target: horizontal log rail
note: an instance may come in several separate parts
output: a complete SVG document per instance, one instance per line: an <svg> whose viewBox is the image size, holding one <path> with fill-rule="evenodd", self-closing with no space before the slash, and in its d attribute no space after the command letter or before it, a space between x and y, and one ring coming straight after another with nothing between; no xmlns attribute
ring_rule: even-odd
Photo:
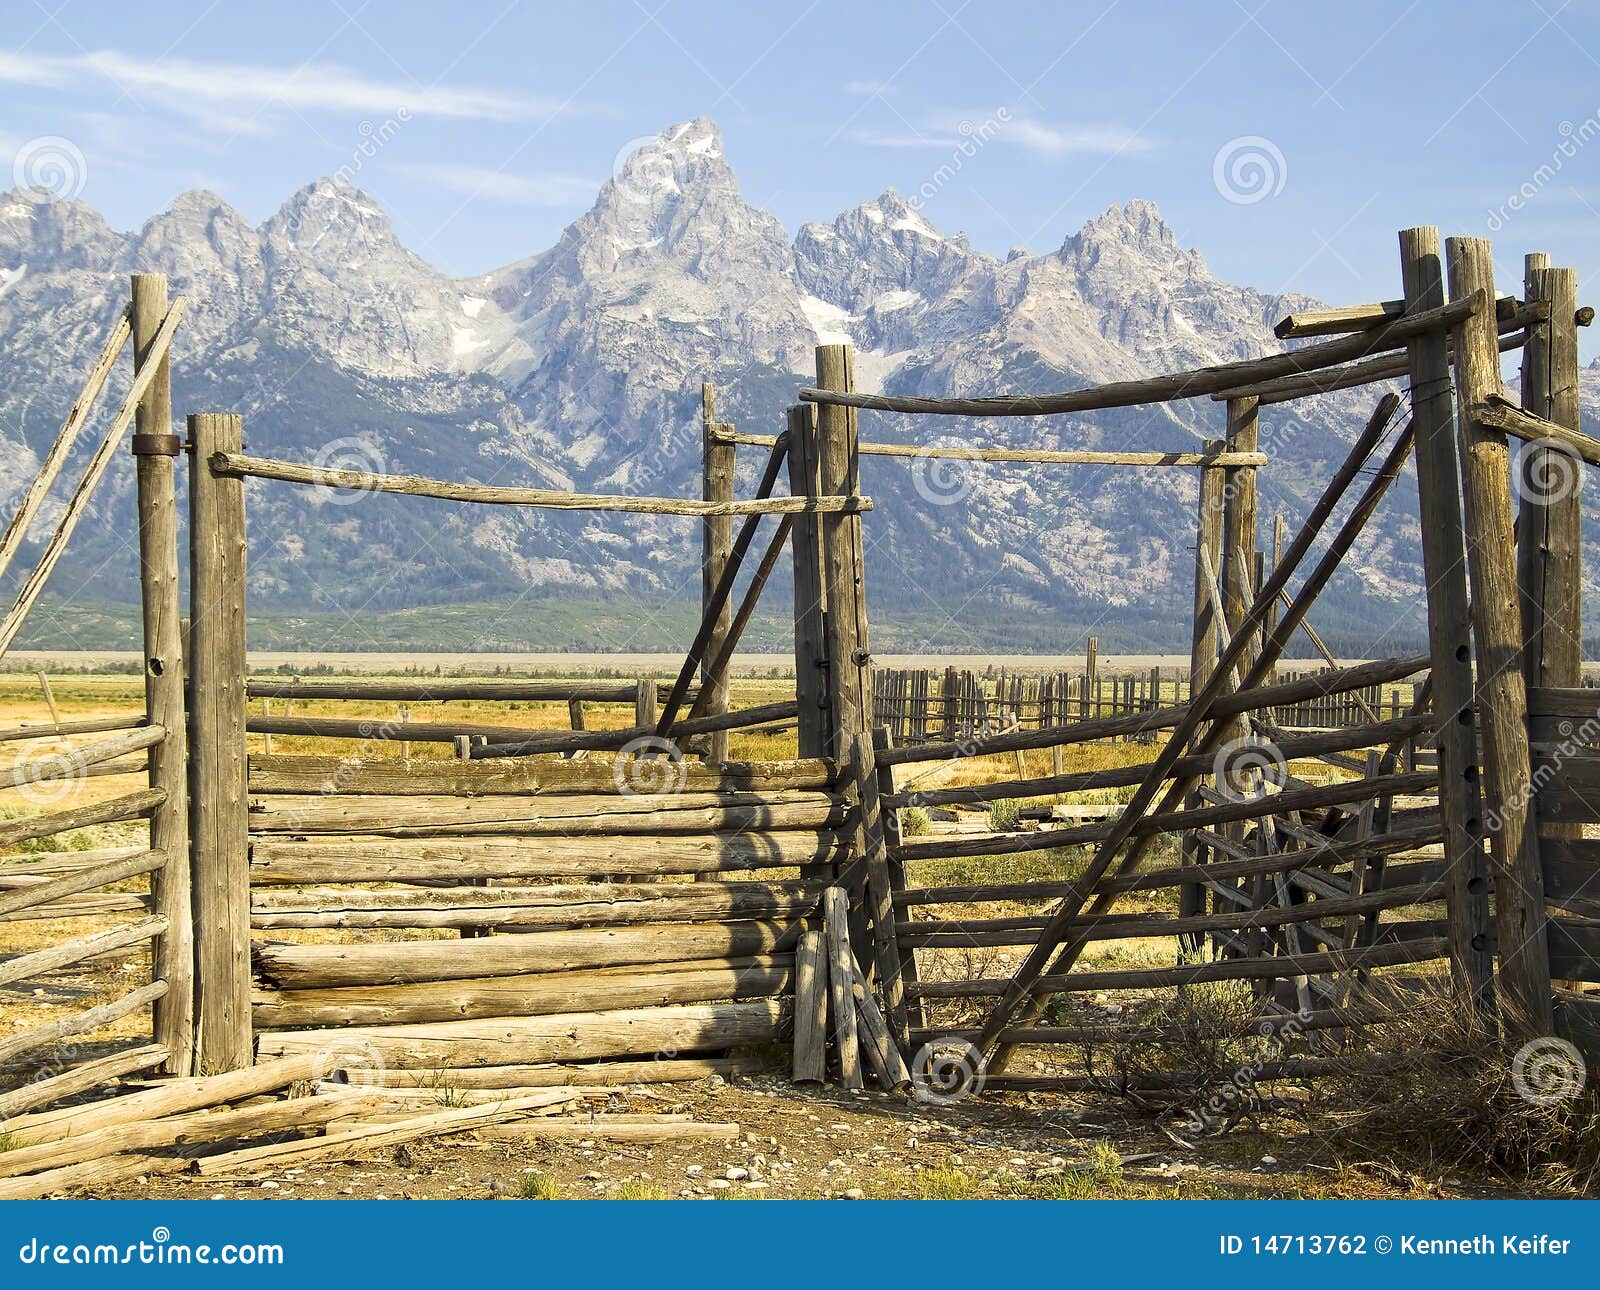
<svg viewBox="0 0 1600 1290"><path fill-rule="evenodd" d="M489 795L556 795L635 792L640 791L612 761L496 760L480 762L368 759L282 754L254 754L249 758L248 785L250 792L388 796L447 795L470 797ZM840 778L837 764L822 758L791 761L728 762L715 766L685 760L672 767L664 783L688 792L748 792L827 788Z"/></svg>
<svg viewBox="0 0 1600 1290"><path fill-rule="evenodd" d="M1160 968L1089 971L1041 975L1030 988L1035 993L1091 992L1100 990L1160 988L1232 980L1267 980L1298 976L1315 976L1428 961L1447 957L1447 940L1441 936L1423 936L1397 943L1296 955L1238 958ZM999 997L1011 983L1009 979L976 979L972 980L907 984L907 994L923 999Z"/></svg>
<svg viewBox="0 0 1600 1290"><path fill-rule="evenodd" d="M1471 411L1474 420L1480 424L1526 442L1540 444L1548 448L1564 449L1590 465L1600 465L1600 442L1582 432L1551 421L1527 411L1499 396L1490 396L1487 400L1474 404Z"/></svg>
<svg viewBox="0 0 1600 1290"><path fill-rule="evenodd" d="M127 730L147 725L147 716L142 713L75 720L71 721L34 724L0 730L0 742Z"/></svg>
<svg viewBox="0 0 1600 1290"><path fill-rule="evenodd" d="M797 867L814 864L839 864L848 859L845 841L835 830L797 830L766 833L755 832L528 839L467 838L296 840L263 836L251 842L250 878L253 886L336 883L464 881L468 879L571 878L594 875L682 875Z"/></svg>
<svg viewBox="0 0 1600 1290"><path fill-rule="evenodd" d="M19 787L40 783L74 779L86 775L89 769L157 744L165 737L165 729L158 725L139 727L112 738L79 748L50 754L17 764L8 771L0 772L0 786Z"/></svg>
<svg viewBox="0 0 1600 1290"><path fill-rule="evenodd" d="M554 735L565 732L543 731L525 727L487 725L464 722L414 722L403 720L397 715L365 717L332 717L247 713L246 733L342 739L366 742L454 743L459 737L478 740L497 739L511 740Z"/></svg>
<svg viewBox="0 0 1600 1290"><path fill-rule="evenodd" d="M166 800L165 789L151 788L106 801L48 814L24 816L0 822L0 845L8 845L53 835L75 829L132 820L149 814Z"/></svg>
<svg viewBox="0 0 1600 1290"><path fill-rule="evenodd" d="M670 792L654 794L618 794L587 796L386 797L265 795L250 800L248 827L252 834L343 834L393 837L472 833L569 837L737 830L829 827L842 821L847 802L842 796L818 791L792 790L720 793Z"/></svg>
<svg viewBox="0 0 1600 1290"><path fill-rule="evenodd" d="M1138 763L1126 767L941 789L913 790L884 796L884 806L896 808L970 804L1137 785L1141 781L1152 763ZM1277 751L1287 760L1315 758L1342 751L1386 745L1394 740L1411 738L1434 728L1432 715L1420 714L1367 725L1306 734L1286 734L1273 740ZM1225 769L1224 758L1214 755L1183 758L1172 768L1168 778ZM1238 756L1249 756L1247 749L1238 749Z"/></svg>
<svg viewBox="0 0 1600 1290"><path fill-rule="evenodd" d="M366 492L381 492L459 502L585 511L703 517L707 516L818 513L859 513L873 509L870 497L773 497L765 499L715 502L687 499L573 493L556 490L474 484L310 465L229 452L212 454L210 464L215 473Z"/></svg>
<svg viewBox="0 0 1600 1290"><path fill-rule="evenodd" d="M689 1054L773 1042L780 1036L788 1009L780 999L592 1012L543 1017L461 1021L407 1026L355 1027L269 1032L258 1039L258 1058L351 1051L351 1044L367 1047L389 1066L437 1069L561 1061L670 1052Z"/></svg>
<svg viewBox="0 0 1600 1290"><path fill-rule="evenodd" d="M728 1000L777 999L793 992L793 954L763 954L732 959L694 960L653 965L329 989L256 991L252 1012L255 1026L263 1030L289 1027L387 1025L589 1012L597 1008L636 1008Z"/></svg>
<svg viewBox="0 0 1600 1290"><path fill-rule="evenodd" d="M1196 1034L1192 1026L1108 1022L1101 1024L1087 1023L1080 1024L1015 1026L1002 1033L1002 1043L1021 1045L1079 1045L1102 1046L1108 1043L1152 1044L1192 1043ZM1247 1018L1217 1023L1223 1035L1263 1037L1275 1031L1299 1032L1379 1025L1406 1015L1398 999L1388 1003L1373 1001L1347 1006L1318 1009L1308 1012L1266 1011ZM923 1027L909 1032L912 1048L942 1040L974 1042L980 1031Z"/></svg>
<svg viewBox="0 0 1600 1290"><path fill-rule="evenodd" d="M381 700L407 702L459 700L580 700L594 702L634 702L637 692L636 682L578 681L496 678L385 679L341 678L282 679L268 676L255 676L246 678L246 698L350 700Z"/></svg>
<svg viewBox="0 0 1600 1290"><path fill-rule="evenodd" d="M1198 397L1248 383L1330 367L1375 353L1401 348L1409 337L1449 330L1488 306L1487 296L1481 291L1438 308L1396 319L1360 333L1266 357L1060 393L1001 395L976 398L938 398L882 395L804 388L799 392L802 402L898 412L982 417L1021 416L1081 412Z"/></svg>
<svg viewBox="0 0 1600 1290"><path fill-rule="evenodd" d="M1143 816L1132 825L1132 835L1138 837L1209 827L1218 824L1269 817L1281 813L1357 803L1385 796L1411 794L1438 786L1437 772L1420 771L1266 794L1260 797ZM1111 834L1116 820L1101 823L1013 834L993 834L902 842L891 848L891 856L901 861L1011 854L1098 842Z"/></svg>
<svg viewBox="0 0 1600 1290"><path fill-rule="evenodd" d="M105 886L156 871L166 864L166 855L159 851L141 851L136 854L65 874L42 883L0 893L0 917L54 902L61 898L95 890Z"/></svg>
<svg viewBox="0 0 1600 1290"><path fill-rule="evenodd" d="M1098 465L1146 467L1176 466L1191 467L1260 467L1269 464L1269 455L1259 452L1221 451L1215 453L1169 452L1132 452L968 447L947 445L925 445L863 442L858 445L859 455L925 459L947 459L1032 464ZM741 445L770 447L776 444L778 436L739 432L720 426L711 436L716 441Z"/></svg>
<svg viewBox="0 0 1600 1290"><path fill-rule="evenodd" d="M26 980L57 969L90 960L106 954L129 948L164 934L169 921L163 916L152 916L132 923L95 932L85 936L58 943L37 951L0 960L0 987Z"/></svg>
<svg viewBox="0 0 1600 1290"><path fill-rule="evenodd" d="M473 746L470 754L473 760L580 751L621 751L631 744L662 738L657 727L632 727L614 731L579 732L519 739L493 740L483 746ZM707 733L773 724L797 717L798 702L786 701L725 713L676 721L666 737L673 741ZM645 751L661 751L658 745L645 745Z"/></svg>
<svg viewBox="0 0 1600 1290"><path fill-rule="evenodd" d="M1095 719L1053 728L1014 731L962 741L920 744L879 750L876 761L880 767L927 761L957 760L999 753L1072 745L1103 739L1151 733L1177 725L1189 715L1189 705L1185 704L1116 717ZM1210 716L1220 718L1297 703L1397 681L1429 670L1430 658L1425 654L1368 662L1329 672L1310 674L1218 698L1209 707Z"/></svg>
<svg viewBox="0 0 1600 1290"><path fill-rule="evenodd" d="M820 901L821 884L704 882L663 884L649 883L371 891L334 889L258 890L252 900L251 919L254 928L501 927L511 929L622 926L656 923L691 923L803 917L814 914Z"/></svg>
<svg viewBox="0 0 1600 1290"><path fill-rule="evenodd" d="M1409 379L1409 362L1406 354L1387 354L1342 366L1260 382L1230 390L1218 391L1210 396L1215 402L1247 397L1254 398L1262 405L1272 405L1325 393L1367 385L1386 380ZM1528 344L1529 328L1549 319L1549 308L1546 302L1535 302L1517 309L1511 318L1499 324L1498 352L1507 353L1524 348Z"/></svg>
<svg viewBox="0 0 1600 1290"><path fill-rule="evenodd" d="M1209 879L1232 879L1290 872L1313 863L1325 867L1402 854L1437 844L1443 838L1442 825L1399 830L1378 837L1277 853L1203 865L1182 865L1105 878L1092 889L1095 895L1191 885ZM912 888L894 894L895 908L957 903L965 904L1006 903L1053 900L1077 890L1077 883L1070 878L1021 882ZM1435 865L1388 866L1383 881L1430 880Z"/></svg>
<svg viewBox="0 0 1600 1290"><path fill-rule="evenodd" d="M1091 941L1171 936L1276 927L1326 918L1368 914L1441 900L1444 893L1443 884L1436 882L1384 889L1360 895L1328 898L1286 906L1266 905L1232 911L1182 917L1086 916L1070 924L1075 935ZM1028 917L901 922L897 924L898 942L927 948L1032 944L1048 919L1044 915Z"/></svg>

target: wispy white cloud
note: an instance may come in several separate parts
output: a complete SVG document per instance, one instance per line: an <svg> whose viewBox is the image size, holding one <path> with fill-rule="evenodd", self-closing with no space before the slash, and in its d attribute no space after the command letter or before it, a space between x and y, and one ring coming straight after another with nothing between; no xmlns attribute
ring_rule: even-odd
<svg viewBox="0 0 1600 1290"><path fill-rule="evenodd" d="M593 202L602 181L578 176L545 173L529 174L513 174L489 168L456 163L405 163L396 168L407 175L426 180L450 191L526 206L562 208Z"/></svg>
<svg viewBox="0 0 1600 1290"><path fill-rule="evenodd" d="M561 106L553 100L518 96L473 87L419 86L371 78L334 64L309 64L291 67L201 63L176 58L144 59L109 49L66 56L0 51L0 82L81 91L85 75L101 77L136 98L146 93L159 97L160 105L185 112L214 111L229 117L222 124L234 129L245 113L276 105L298 109L392 114L403 109L420 116L500 120L517 120L550 116Z"/></svg>
<svg viewBox="0 0 1600 1290"><path fill-rule="evenodd" d="M1112 124L1053 124L999 110L992 112L977 112L961 115L942 113L923 119L923 127L910 126L886 131L859 129L850 131L847 137L868 147L947 150L959 147L981 129L989 142L1008 145L1049 157L1076 154L1144 156L1157 151L1157 141L1144 132Z"/></svg>

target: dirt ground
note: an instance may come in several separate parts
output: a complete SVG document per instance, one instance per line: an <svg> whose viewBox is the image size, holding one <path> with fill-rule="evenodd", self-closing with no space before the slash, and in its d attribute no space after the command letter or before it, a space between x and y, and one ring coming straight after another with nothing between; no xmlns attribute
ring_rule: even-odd
<svg viewBox="0 0 1600 1290"><path fill-rule="evenodd" d="M933 1107L885 1093L795 1088L777 1074L628 1088L589 1103L590 1113L686 1114L696 1121L739 1124L737 1142L612 1143L600 1137L561 1141L479 1141L471 1134L419 1142L371 1154L371 1158L255 1172L228 1178L160 1177L102 1194L124 1198L602 1199L1329 1198L1403 1197L1428 1198L1497 1194L1487 1185L1458 1177L1429 1181L1390 1164L1339 1157L1332 1144L1303 1133L1241 1131L1184 1145L1112 1099L1010 1094Z"/></svg>

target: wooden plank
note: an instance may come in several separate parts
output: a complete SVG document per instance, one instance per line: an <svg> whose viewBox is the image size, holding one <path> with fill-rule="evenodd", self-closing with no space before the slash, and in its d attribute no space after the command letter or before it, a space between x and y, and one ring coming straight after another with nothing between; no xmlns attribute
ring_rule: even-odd
<svg viewBox="0 0 1600 1290"><path fill-rule="evenodd" d="M159 724L130 730L86 746L51 753L16 764L0 774L0 786L20 787L25 785L73 780L83 776L90 768L159 743L166 735L166 728Z"/></svg>
<svg viewBox="0 0 1600 1290"><path fill-rule="evenodd" d="M573 699L595 702L624 703L634 701L639 683L482 677L408 679L352 677L283 679L270 676L250 676L245 683L248 699L270 698L320 700L372 700L390 702L419 702L473 700L532 700L565 701ZM646 682L655 690L655 682Z"/></svg>
<svg viewBox="0 0 1600 1290"><path fill-rule="evenodd" d="M245 516L242 478L217 472L212 457L241 447L242 419L232 414L193 414L187 420L194 461L190 477L191 604L190 653L191 752L189 769L198 1041L197 1068L224 1073L251 1062L245 714Z"/></svg>
<svg viewBox="0 0 1600 1290"><path fill-rule="evenodd" d="M865 599L865 576L862 528L859 516L836 513L822 517L823 574L828 611L826 624L831 716L834 723L830 746L843 759L845 739L850 732L871 730L870 697L873 691ZM826 494L837 488L853 490L859 488L858 425L856 412L848 407L824 406L817 411L817 437L821 486ZM817 381L822 388L848 392L854 388L853 348L847 345L820 345L815 350Z"/></svg>
<svg viewBox="0 0 1600 1290"><path fill-rule="evenodd" d="M235 450L217 450L208 455L213 472L237 478L254 477L325 487L428 497L452 501L558 509L697 517L811 513L829 514L871 511L871 498L830 496L807 499L784 496L711 503L699 500L587 494L542 489L481 485L308 465L247 455Z"/></svg>
<svg viewBox="0 0 1600 1290"><path fill-rule="evenodd" d="M1359 331L1394 320L1404 314L1406 303L1403 299L1316 310L1309 310L1288 314L1274 325L1274 335L1280 339L1295 339L1316 336L1344 334Z"/></svg>
<svg viewBox="0 0 1600 1290"><path fill-rule="evenodd" d="M1271 459L1264 453L1234 453L1208 450L1202 453L1174 452L1138 452L1017 448L998 448L868 442L861 442L858 449L862 456L882 456L919 459L944 459L1023 463L1144 467L1182 466L1186 467L1265 466ZM728 443L756 446L770 446L776 442L776 436L736 432L719 427L717 437Z"/></svg>
<svg viewBox="0 0 1600 1290"><path fill-rule="evenodd" d="M795 1001L795 1026L792 1050L792 1081L797 1084L822 1084L826 1077L826 1024L829 993L828 976L828 960L823 930L811 927L802 934L796 950Z"/></svg>
<svg viewBox="0 0 1600 1290"><path fill-rule="evenodd" d="M1553 1026L1550 968L1536 830L1531 813L1532 793L1525 679L1520 666L1522 637L1510 491L1509 455L1504 435L1485 425L1475 408L1500 390L1499 358L1491 316L1464 320L1455 337L1454 365L1459 424L1464 445L1464 485L1467 564L1469 569L1485 813L1494 850L1495 930L1500 979L1511 1024L1547 1035ZM1456 237L1446 240L1449 288L1453 298L1478 300L1493 293L1493 257L1486 239Z"/></svg>
<svg viewBox="0 0 1600 1290"><path fill-rule="evenodd" d="M858 1090L864 1087L853 990L854 976L854 961L850 943L848 894L842 887L829 887L824 894L824 922L828 959L828 986L833 1036L841 1084L846 1090Z"/></svg>

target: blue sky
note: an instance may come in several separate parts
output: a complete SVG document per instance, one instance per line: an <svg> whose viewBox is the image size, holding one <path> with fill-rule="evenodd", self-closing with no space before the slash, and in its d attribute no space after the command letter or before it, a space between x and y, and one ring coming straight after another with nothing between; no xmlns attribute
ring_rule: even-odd
<svg viewBox="0 0 1600 1290"><path fill-rule="evenodd" d="M958 0L760 5L651 0L555 5L292 0L271 5L17 2L0 43L0 145L16 176L46 172L63 149L83 196L119 227L135 226L186 187L210 187L258 222L309 179L343 170L389 209L405 242L450 272L474 273L543 249L584 208L630 142L690 116L714 117L747 198L773 211L791 231L894 187L925 196L923 212L937 226L1000 254L1015 244L1046 252L1112 202L1148 197L1221 277L1270 290L1298 289L1338 303L1396 294L1395 229L1418 222L1495 238L1503 288L1520 280L1521 251L1540 248L1594 282L1600 260L1600 7L1557 0L1316 5L1279 0L1191 4L1000 4Z"/></svg>

